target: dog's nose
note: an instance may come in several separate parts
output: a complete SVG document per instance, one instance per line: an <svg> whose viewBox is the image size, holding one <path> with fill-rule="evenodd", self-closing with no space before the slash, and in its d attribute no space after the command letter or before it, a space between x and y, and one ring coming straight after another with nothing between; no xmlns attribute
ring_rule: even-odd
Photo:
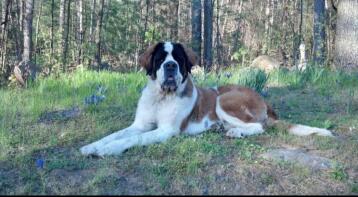
<svg viewBox="0 0 358 197"><path fill-rule="evenodd" d="M177 65L175 62L171 61L170 61L166 63L165 63L164 67L166 67L164 68L170 71L174 71L176 69Z"/></svg>

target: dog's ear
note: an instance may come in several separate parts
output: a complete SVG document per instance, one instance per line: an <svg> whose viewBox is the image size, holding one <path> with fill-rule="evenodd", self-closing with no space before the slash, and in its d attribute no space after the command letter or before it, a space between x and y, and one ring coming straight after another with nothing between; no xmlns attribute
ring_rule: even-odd
<svg viewBox="0 0 358 197"><path fill-rule="evenodd" d="M181 44L186 54L191 65L191 66L195 66L197 64L198 58L198 57L194 51L190 48L185 45Z"/></svg>
<svg viewBox="0 0 358 197"><path fill-rule="evenodd" d="M186 56L187 62L186 60L187 64L186 62L186 68L189 73L191 73L191 68L197 64L198 58L198 57L194 51L190 48L183 44L179 44L183 49Z"/></svg>
<svg viewBox="0 0 358 197"><path fill-rule="evenodd" d="M140 66L144 67L146 69L147 73L147 75L151 75L153 68L152 68L153 66L151 61L152 57L152 55L155 49L158 44L158 43L150 45L142 54L141 54L139 58L139 62Z"/></svg>

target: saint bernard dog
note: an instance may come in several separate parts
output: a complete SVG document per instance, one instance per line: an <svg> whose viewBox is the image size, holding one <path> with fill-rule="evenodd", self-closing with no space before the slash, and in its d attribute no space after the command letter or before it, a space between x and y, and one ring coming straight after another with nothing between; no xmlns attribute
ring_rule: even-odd
<svg viewBox="0 0 358 197"><path fill-rule="evenodd" d="M160 42L149 47L140 57L139 61L140 65L144 67L148 76L148 80L147 84L143 90L137 106L135 120L130 126L83 147L80 150L83 155L96 155L102 157L106 155L119 155L124 151L134 146L143 146L161 142L180 134L196 135L208 130L215 124L220 124L225 128L226 136L237 138L263 133L268 126L277 124L279 121L273 109L261 98L259 94L249 88L241 87L237 85L227 85L216 88L204 88L196 86L193 82L191 74L191 68L196 65L197 57L192 50L179 43L167 42ZM287 123L287 131L300 136L315 134L325 136L333 136L329 130L301 125Z"/></svg>

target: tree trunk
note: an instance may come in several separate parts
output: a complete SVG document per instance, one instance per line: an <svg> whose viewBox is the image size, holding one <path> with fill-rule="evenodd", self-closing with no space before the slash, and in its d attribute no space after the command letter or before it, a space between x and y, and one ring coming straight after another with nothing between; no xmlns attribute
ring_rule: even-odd
<svg viewBox="0 0 358 197"><path fill-rule="evenodd" d="M302 28L303 24L303 0L300 0L300 15L299 32L299 38L298 42L299 50L299 62L297 66L298 69L300 70L304 70L306 67L306 61L305 50L305 46L303 38Z"/></svg>
<svg viewBox="0 0 358 197"><path fill-rule="evenodd" d="M204 3L204 67L205 71L210 71L212 66L212 58L213 60L212 53L212 41L213 21L213 1L211 0L205 0Z"/></svg>
<svg viewBox="0 0 358 197"><path fill-rule="evenodd" d="M20 27L20 31L23 31L23 20L24 6L23 0L19 0L19 19Z"/></svg>
<svg viewBox="0 0 358 197"><path fill-rule="evenodd" d="M9 0L4 0L6 1L2 2L1 15L1 20L0 24L1 26L0 33L2 36L3 37L5 33L4 34L5 30L5 29L7 25L9 17L9 10L8 12L10 5L11 1Z"/></svg>
<svg viewBox="0 0 358 197"><path fill-rule="evenodd" d="M96 15L97 15L96 36L95 40L97 48L97 49L95 57L97 64L98 68L100 67L101 63L101 39L102 23L104 7L104 0L101 0L99 7L99 9Z"/></svg>
<svg viewBox="0 0 358 197"><path fill-rule="evenodd" d="M216 51L217 61L218 67L222 66L223 63L222 58L222 48L221 41L220 24L220 11L219 0L216 0L216 6L217 10L216 15Z"/></svg>
<svg viewBox="0 0 358 197"><path fill-rule="evenodd" d="M320 65L321 67L324 63L325 59L325 7L325 0L315 0L314 3L314 33L313 54L313 60L316 65Z"/></svg>
<svg viewBox="0 0 358 197"><path fill-rule="evenodd" d="M173 4L173 8L170 10L173 10L173 13L168 13L174 17L172 17L173 21L172 22L173 24L170 29L170 36L173 41L177 41L178 40L178 36L179 16L179 5L180 1L178 0L176 0L172 2Z"/></svg>
<svg viewBox="0 0 358 197"><path fill-rule="evenodd" d="M25 3L24 21L23 34L23 51L22 60L19 64L14 67L14 73L16 78L22 85L26 85L27 80L31 79L31 80L35 79L36 70L36 66L31 62L32 60L32 50L33 46L32 41L32 30L33 18L34 0L26 0Z"/></svg>
<svg viewBox="0 0 358 197"><path fill-rule="evenodd" d="M240 22L241 18L242 17L238 17L241 15L243 4L243 0L240 0L238 4L238 12L239 16L235 17L236 30L235 31L233 37L233 52L238 52L236 51L240 48L239 43L240 28L241 20Z"/></svg>
<svg viewBox="0 0 358 197"><path fill-rule="evenodd" d="M62 37L64 30L64 26L65 14L65 10L66 0L61 0L60 2L60 6L59 21L59 32L61 36Z"/></svg>
<svg viewBox="0 0 358 197"><path fill-rule="evenodd" d="M335 40L335 64L340 67L349 69L353 68L357 69L358 67L358 19L357 21L358 15L358 0L341 0L338 2L337 17L337 28Z"/></svg>
<svg viewBox="0 0 358 197"><path fill-rule="evenodd" d="M82 53L83 35L83 2L82 0L78 0L77 3L77 22L78 25L77 30L77 38L78 52L77 63L80 64L82 63Z"/></svg>
<svg viewBox="0 0 358 197"><path fill-rule="evenodd" d="M51 0L51 33L50 31L51 37L51 41L50 45L51 49L50 62L51 65L53 63L54 47L54 9L55 3L54 5L54 0Z"/></svg>
<svg viewBox="0 0 358 197"><path fill-rule="evenodd" d="M1 20L0 24L1 26L0 31L1 35L0 40L0 56L1 60L0 65L1 66L0 73L5 73L7 69L6 65L7 47L7 30L9 14L9 10L11 2L10 0L6 0L2 3L1 14Z"/></svg>
<svg viewBox="0 0 358 197"><path fill-rule="evenodd" d="M63 64L64 62L64 58L63 56L64 52L64 48L65 42L64 40L65 36L64 32L65 33L64 27L65 21L65 12L66 0L61 0L60 3L59 23L58 35L59 37L58 41L59 45L58 47L59 51L58 52L60 55L60 59L62 63ZM63 66L62 64L62 68L64 68L64 64Z"/></svg>
<svg viewBox="0 0 358 197"><path fill-rule="evenodd" d="M67 0L67 13L66 27L64 31L63 46L63 57L62 61L63 71L66 71L67 69L67 64L68 48L69 42L68 44L69 39L70 25L70 17L71 15L70 10L71 0Z"/></svg>
<svg viewBox="0 0 358 197"><path fill-rule="evenodd" d="M24 39L24 48L23 53L22 60L28 62L26 61L31 61L32 57L32 33L33 15L33 0L26 0L25 5L25 12L24 29L23 33Z"/></svg>
<svg viewBox="0 0 358 197"><path fill-rule="evenodd" d="M148 0L145 1L146 3L145 2L146 6L146 12L144 25L144 29L142 33L141 48L141 50L144 50L145 48L144 46L146 38L145 34L146 34L148 27L149 10L150 2L150 1Z"/></svg>
<svg viewBox="0 0 358 197"><path fill-rule="evenodd" d="M90 22L90 28L89 32L90 31L89 33L90 39L89 39L92 43L93 41L93 32L95 31L94 27L95 29L94 25L95 23L96 7L96 0L93 0L92 3L91 11Z"/></svg>
<svg viewBox="0 0 358 197"><path fill-rule="evenodd" d="M270 14L271 1L273 0L267 0L265 11L265 17L264 21L265 27L265 42L264 42L262 50L263 54L267 54L269 49L268 46L270 36L269 33Z"/></svg>
<svg viewBox="0 0 358 197"><path fill-rule="evenodd" d="M15 29L14 35L14 39L16 52L16 56L18 61L21 61L22 57L22 37L21 26L20 19L19 21L21 11L19 3L22 1L18 0L16 2L16 13L15 17L12 18L13 29Z"/></svg>
<svg viewBox="0 0 358 197"><path fill-rule="evenodd" d="M201 11L202 7L201 2L201 0L193 0L192 3L192 47L198 56L199 61L198 62L198 63L201 67L201 44L202 40L201 35L202 37L202 31L201 26L202 28Z"/></svg>
<svg viewBox="0 0 358 197"><path fill-rule="evenodd" d="M282 28L283 33L282 31L281 43L287 43L287 37L288 31L287 33L288 24L287 26L288 10L288 1L286 0L284 0L280 2L282 2L282 5L283 11L281 20ZM287 66L287 60L288 62L286 46L285 45L281 45L279 49L282 60L284 66Z"/></svg>
<svg viewBox="0 0 358 197"><path fill-rule="evenodd" d="M42 1L39 1L40 5L39 6L40 8L36 23L36 27L35 42L35 54L34 52L35 65L37 62L37 58L36 53L37 55L38 41L39 27L39 23L42 13Z"/></svg>

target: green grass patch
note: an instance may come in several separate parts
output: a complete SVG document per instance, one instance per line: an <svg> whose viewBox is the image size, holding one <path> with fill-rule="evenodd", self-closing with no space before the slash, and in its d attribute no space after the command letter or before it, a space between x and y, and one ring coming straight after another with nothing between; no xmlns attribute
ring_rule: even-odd
<svg viewBox="0 0 358 197"><path fill-rule="evenodd" d="M88 158L81 156L78 150L81 146L128 126L133 120L138 99L147 79L144 73L116 73L103 71L99 72L82 70L71 73L45 78L39 78L26 89L0 89L0 179L0 193L7 194L126 194L135 188L143 194L200 193L202 188L208 187L210 191L225 193L224 187L229 188L236 180L257 180L257 189L261 184L275 188L277 177L270 173L257 174L245 173L237 177L242 164L255 168L265 164L266 169L275 169L291 178L282 177L288 184L294 175L301 180L308 178L322 180L321 175L309 173L306 168L289 167L285 164L259 162L258 155L273 147L288 146L305 147L316 150L323 156L330 157L344 164L345 168L337 166L334 170L320 173L330 178L337 184L349 185L350 190L344 193L357 192L356 186L352 185L352 177L347 176L350 168L357 169L358 157L356 153L358 134L358 73L347 73L317 68L309 68L304 71L290 71L282 69L276 70L267 75L262 71L249 68L223 69L221 73L197 74L193 77L197 84L203 86L215 86L227 84L240 84L260 91L264 90L268 94L264 97L273 107L282 119L287 121L330 129L347 138L341 143L335 139L320 137L298 137L287 133L285 126L268 129L264 134L241 139L229 139L222 133L212 130L197 136L187 136L183 135L172 138L163 143L131 148L120 156L109 157L104 159ZM80 108L80 114L73 118L55 117L55 121L45 122L40 121L44 114L62 110L67 110L75 107ZM96 104L86 104L86 98L92 95L104 96L103 101ZM39 158L44 160L44 168L38 169L36 162ZM66 173L66 179L58 178L56 173ZM75 181L76 186L72 185L65 180ZM124 188L127 184L136 185L131 188ZM288 189L287 193L296 191Z"/></svg>

